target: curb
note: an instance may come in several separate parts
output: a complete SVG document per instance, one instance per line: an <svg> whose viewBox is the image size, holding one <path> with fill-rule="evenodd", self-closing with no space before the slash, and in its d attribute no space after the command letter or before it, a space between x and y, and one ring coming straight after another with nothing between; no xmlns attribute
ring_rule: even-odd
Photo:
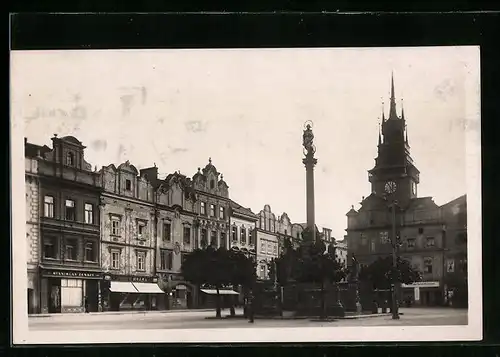
<svg viewBox="0 0 500 357"><path fill-rule="evenodd" d="M141 314L145 315L150 314L163 314L185 312L205 312L214 311L214 309L181 309L177 310L165 310L143 311L113 311L85 313L62 313L40 314L31 314L27 316L30 318L37 318L60 317L78 317L83 315L86 316L102 316L125 315L130 315Z"/></svg>

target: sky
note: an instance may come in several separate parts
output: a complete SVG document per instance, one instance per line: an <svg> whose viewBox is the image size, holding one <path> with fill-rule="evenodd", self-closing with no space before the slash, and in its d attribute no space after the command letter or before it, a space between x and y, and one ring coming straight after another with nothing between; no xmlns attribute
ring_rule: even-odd
<svg viewBox="0 0 500 357"><path fill-rule="evenodd" d="M312 120L318 162L315 169L315 193L316 223L321 227L330 227L335 238L343 239L347 222L345 215L352 205L357 209L362 197L371 194L367 171L373 167L377 152L378 130L384 104L388 116L391 76L393 72L398 113L404 108L412 157L420 173L419 196L432 196L437 204L443 204L466 193L466 129L479 121L479 50L475 47L409 47L403 48L194 50L48 51L15 51L11 53L11 120L25 125L25 135L31 143L50 146L52 134L76 136L86 147L85 160L97 167L129 161L139 169L156 164L163 175L177 171L189 176L205 166L210 158L229 186L230 198L257 213L268 203L277 216L286 211L293 223L306 221L305 170L302 160L302 135L305 121Z"/></svg>

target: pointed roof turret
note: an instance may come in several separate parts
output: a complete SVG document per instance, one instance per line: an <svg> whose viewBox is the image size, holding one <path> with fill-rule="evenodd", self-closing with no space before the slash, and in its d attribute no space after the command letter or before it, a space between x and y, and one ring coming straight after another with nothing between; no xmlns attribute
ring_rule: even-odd
<svg viewBox="0 0 500 357"><path fill-rule="evenodd" d="M381 137L381 126L379 122L379 130L378 141L378 145L381 145L382 142Z"/></svg>
<svg viewBox="0 0 500 357"><path fill-rule="evenodd" d="M408 144L408 136L407 125L405 125L405 143Z"/></svg>
<svg viewBox="0 0 500 357"><path fill-rule="evenodd" d="M382 101L382 121L384 124L385 120L385 114L384 105L384 101Z"/></svg>
<svg viewBox="0 0 500 357"><path fill-rule="evenodd" d="M392 72L391 77L391 91L390 104L390 108L389 119L396 119L398 118L396 110L395 90L394 89L394 77Z"/></svg>

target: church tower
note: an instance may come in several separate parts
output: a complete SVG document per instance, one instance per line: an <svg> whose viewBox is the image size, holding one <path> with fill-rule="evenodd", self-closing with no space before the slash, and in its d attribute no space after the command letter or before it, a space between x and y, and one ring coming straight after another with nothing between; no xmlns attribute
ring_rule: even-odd
<svg viewBox="0 0 500 357"><path fill-rule="evenodd" d="M394 85L394 78L392 75L391 82L391 92L389 114L387 119L383 110L382 117L381 132L379 132L378 145L378 154L375 160L375 165L369 172L369 180L372 186L372 191L375 195L386 198L390 200L397 200L402 207L406 206L412 198L417 198L417 186L419 182L419 171L414 164L410 154L404 109L402 107L400 117L397 112Z"/></svg>

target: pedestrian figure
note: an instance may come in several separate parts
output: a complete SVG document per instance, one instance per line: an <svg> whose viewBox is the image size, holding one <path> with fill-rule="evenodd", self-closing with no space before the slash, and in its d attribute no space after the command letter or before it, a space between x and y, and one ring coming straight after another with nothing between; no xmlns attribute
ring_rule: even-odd
<svg viewBox="0 0 500 357"><path fill-rule="evenodd" d="M249 305L248 307L249 321L247 322L251 323L254 323L254 299L253 292L250 292L250 294L248 300Z"/></svg>
<svg viewBox="0 0 500 357"><path fill-rule="evenodd" d="M84 296L84 308L85 313L89 313L89 305L87 296Z"/></svg>

